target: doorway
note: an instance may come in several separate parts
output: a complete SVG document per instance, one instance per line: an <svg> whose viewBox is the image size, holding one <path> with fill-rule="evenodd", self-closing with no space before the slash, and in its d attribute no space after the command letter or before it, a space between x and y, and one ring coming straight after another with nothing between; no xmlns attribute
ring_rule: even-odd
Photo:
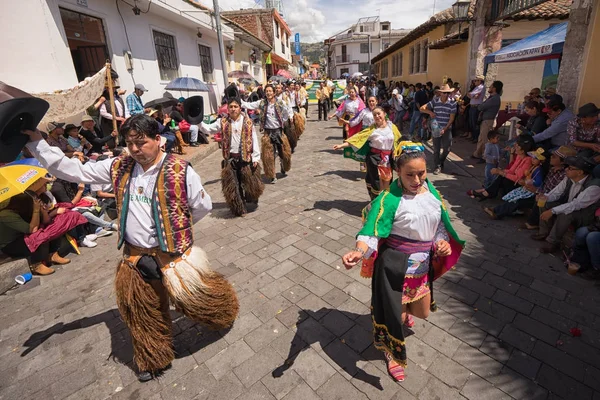
<svg viewBox="0 0 600 400"><path fill-rule="evenodd" d="M60 13L78 80L82 81L86 78L95 75L99 70L103 68L109 55L103 23L101 19L85 14L66 9L60 8Z"/></svg>

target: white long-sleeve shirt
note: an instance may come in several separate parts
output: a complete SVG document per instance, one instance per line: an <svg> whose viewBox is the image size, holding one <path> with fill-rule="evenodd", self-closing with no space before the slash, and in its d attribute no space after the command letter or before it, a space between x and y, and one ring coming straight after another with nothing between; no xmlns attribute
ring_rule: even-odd
<svg viewBox="0 0 600 400"><path fill-rule="evenodd" d="M144 172L140 165L136 164L131 175L130 188L130 199L127 218L127 226L125 230L125 240L133 245L145 248L151 248L159 245L152 215L152 198L154 185L160 171L161 162ZM111 166L114 159L109 159L94 163L90 162L83 164L77 159L68 159L60 149L50 146L43 140L28 143L27 147L40 162L51 174L68 181L76 183L95 184L111 184ZM193 223L198 222L212 210L212 201L210 196L203 188L200 177L189 165L186 172L186 184L188 203L191 210ZM163 154L163 160L167 154Z"/></svg>
<svg viewBox="0 0 600 400"><path fill-rule="evenodd" d="M552 208L552 213L556 215L561 214L569 214L575 211L580 210L592 205L600 200L600 187L594 185L589 187L582 191L583 186L588 179L593 179L589 176L577 182L573 182L568 197L568 202L564 204ZM564 178L557 186L546 195L547 198L547 202L553 202L558 200L562 195L566 189L569 178Z"/></svg>
<svg viewBox="0 0 600 400"><path fill-rule="evenodd" d="M244 117L241 114L236 121L231 120L231 130L230 153L235 154L239 154L241 138L241 133L243 126ZM218 120L211 124L205 124L203 121L199 126L201 131L207 134L214 134L222 131L222 126L221 121ZM252 129L252 145L253 149L252 154L252 162L260 162L260 148L255 128L253 124Z"/></svg>
<svg viewBox="0 0 600 400"><path fill-rule="evenodd" d="M115 100L115 108L116 106L115 114L118 116L122 116L126 119L130 117L130 114L125 101L122 107L121 102ZM99 111L101 116L106 119L108 120L112 120L112 114L108 112L107 111L106 107L106 103L103 103L100 107Z"/></svg>
<svg viewBox="0 0 600 400"><path fill-rule="evenodd" d="M368 108L364 108L359 114L357 118L351 119L349 123L350 127L352 127L356 126L360 123L362 123L362 127L368 127L374 124L374 119L373 115L372 110Z"/></svg>
<svg viewBox="0 0 600 400"><path fill-rule="evenodd" d="M254 102L246 102L242 100L241 107L250 110L255 110L260 108L262 102L265 101L267 102L265 126L266 129L283 129L276 115L275 110L275 103L272 103L267 100L259 100ZM283 114L281 117L284 122L289 119L294 114L290 114L290 110L284 103L281 108Z"/></svg>

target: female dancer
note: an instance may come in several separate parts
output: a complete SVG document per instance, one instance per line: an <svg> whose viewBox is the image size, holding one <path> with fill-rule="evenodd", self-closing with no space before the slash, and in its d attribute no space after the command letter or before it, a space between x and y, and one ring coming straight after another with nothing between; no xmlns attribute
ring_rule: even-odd
<svg viewBox="0 0 600 400"><path fill-rule="evenodd" d="M348 97L338 108L335 113L327 118L330 119L337 117L343 125L343 137L345 140L361 130L358 124L354 128L350 128L348 123L342 121L351 121L358 116L361 111L365 108L364 102L358 97L355 89L351 88L348 92Z"/></svg>
<svg viewBox="0 0 600 400"><path fill-rule="evenodd" d="M372 113L375 122L374 125L364 130L348 139L342 144L333 146L334 150L344 149L344 157L354 159L361 162L366 162L366 175L365 179L368 193L372 201L375 198L384 190L388 188L392 179L392 169L390 159L395 146L400 142L401 135L396 126L385 118L385 111L379 107L375 107Z"/></svg>
<svg viewBox="0 0 600 400"><path fill-rule="evenodd" d="M423 144L402 141L395 151L395 164L399 178L392 183L389 189L381 193L363 212L364 225L357 237L356 248L343 256L342 260L347 269L351 268L364 258L361 276L372 276L372 311L374 346L385 353L388 371L395 381L403 381L407 359L404 334L402 325L412 326L414 322L410 315L427 319L430 310L435 311L436 307L433 299L432 282L456 264L464 244L452 227L447 210L439 193L426 177L426 164Z"/></svg>

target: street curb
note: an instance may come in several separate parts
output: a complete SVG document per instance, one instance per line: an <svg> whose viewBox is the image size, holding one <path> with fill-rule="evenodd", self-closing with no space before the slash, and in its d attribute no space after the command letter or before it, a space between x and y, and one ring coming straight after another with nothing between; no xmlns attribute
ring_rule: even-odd
<svg viewBox="0 0 600 400"><path fill-rule="evenodd" d="M219 149L219 142L210 141L212 142L206 145L201 145L198 150L193 153L180 157L188 161L193 166L195 165Z"/></svg>
<svg viewBox="0 0 600 400"><path fill-rule="evenodd" d="M15 277L26 273L30 272L30 270L27 259L8 259L11 260L0 265L0 295L5 293L13 287L17 285L15 281Z"/></svg>

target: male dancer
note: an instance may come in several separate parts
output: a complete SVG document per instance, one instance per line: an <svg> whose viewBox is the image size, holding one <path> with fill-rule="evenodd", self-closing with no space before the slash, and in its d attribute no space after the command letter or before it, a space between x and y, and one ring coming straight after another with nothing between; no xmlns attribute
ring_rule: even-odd
<svg viewBox="0 0 600 400"><path fill-rule="evenodd" d="M226 201L232 213L237 216L244 216L247 212L246 203L257 203L264 189L264 185L261 180L261 171L259 163L261 157L259 144L253 122L247 115L241 113L241 99L232 97L228 101L228 116L208 125L202 122L199 128L206 134L222 133L222 139L221 145L223 156L221 178L222 190Z"/></svg>
<svg viewBox="0 0 600 400"><path fill-rule="evenodd" d="M74 182L105 184L112 183L115 191L119 220L119 249L125 244L123 259L118 265L115 282L117 304L122 318L131 332L135 361L138 368L138 378L142 383L153 379L169 368L174 357L172 342L172 326L169 310L169 300L190 319L200 322L214 329L221 329L231 326L237 315L239 304L233 287L219 274L211 270L204 250L193 246L192 225L204 217L212 208L211 198L204 190L199 176L185 160L161 152L158 123L149 116L142 114L129 118L123 125L120 132L126 143L129 154L99 162L82 164L77 160L67 158L59 149L50 147L43 139L39 131L24 131L30 138L28 148L50 173L60 178Z"/></svg>
<svg viewBox="0 0 600 400"><path fill-rule="evenodd" d="M281 175L286 176L291 167L291 148L287 136L282 134L283 129L286 121L290 118L288 109L282 101L276 99L274 89L272 85L265 86L265 99L249 103L242 100L242 107L248 110L260 109L260 120L261 130L264 134L261 140L261 157L265 174L270 179L272 184L277 182L275 167L275 158L279 154L281 167Z"/></svg>

